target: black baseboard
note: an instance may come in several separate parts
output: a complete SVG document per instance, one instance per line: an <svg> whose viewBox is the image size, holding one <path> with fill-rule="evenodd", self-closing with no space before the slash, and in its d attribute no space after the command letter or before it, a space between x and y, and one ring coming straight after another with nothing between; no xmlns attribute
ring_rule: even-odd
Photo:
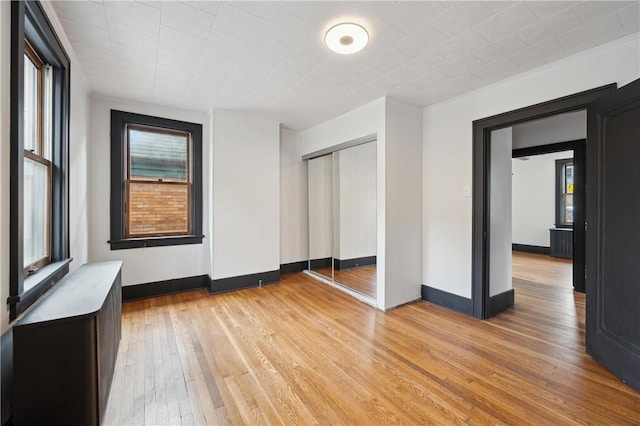
<svg viewBox="0 0 640 426"><path fill-rule="evenodd" d="M301 272L307 269L309 262L305 260L305 261L294 262L280 265L280 275L291 274Z"/></svg>
<svg viewBox="0 0 640 426"><path fill-rule="evenodd" d="M512 246L512 250L515 251L543 254L550 254L550 247L530 245L521 244L517 244L513 243Z"/></svg>
<svg viewBox="0 0 640 426"><path fill-rule="evenodd" d="M122 287L122 296L123 302L138 300L195 290L207 288L211 280L208 275L202 275L198 276L188 277L183 278L160 281Z"/></svg>
<svg viewBox="0 0 640 426"><path fill-rule="evenodd" d="M361 267L367 266L376 265L376 256L367 256L369 257L364 257L349 259L334 259L334 268L337 270L346 270Z"/></svg>
<svg viewBox="0 0 640 426"><path fill-rule="evenodd" d="M313 269L328 267L332 267L332 260L331 256L326 258L314 259L310 260L310 268Z"/></svg>
<svg viewBox="0 0 640 426"><path fill-rule="evenodd" d="M12 424L13 410L13 328L9 328L0 338L0 367L1 387L0 391L1 399L1 425Z"/></svg>
<svg viewBox="0 0 640 426"><path fill-rule="evenodd" d="M507 309L514 305L514 291L515 290L511 289L497 295L491 296L489 300L489 316L491 317L502 311Z"/></svg>
<svg viewBox="0 0 640 426"><path fill-rule="evenodd" d="M274 270L265 272L227 278L211 280L208 289L210 294L217 294L237 290L257 287L271 283L278 282L280 279L280 270Z"/></svg>
<svg viewBox="0 0 640 426"><path fill-rule="evenodd" d="M456 311L469 316L472 316L472 303L471 299L467 298L424 285L422 285L421 292L422 300Z"/></svg>

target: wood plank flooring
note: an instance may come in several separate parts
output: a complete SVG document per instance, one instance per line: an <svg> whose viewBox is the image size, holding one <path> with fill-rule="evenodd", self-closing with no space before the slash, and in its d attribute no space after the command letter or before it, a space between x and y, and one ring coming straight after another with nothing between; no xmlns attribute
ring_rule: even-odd
<svg viewBox="0 0 640 426"><path fill-rule="evenodd" d="M376 272L376 265L371 266L361 267L357 268L337 271L334 271L334 281L335 281L351 289L374 298L375 298L377 289L376 285L377 281ZM318 273L330 279L331 279L331 268L318 268L313 271Z"/></svg>
<svg viewBox="0 0 640 426"><path fill-rule="evenodd" d="M565 288L572 288L573 284L572 279L572 268L573 264L571 259L556 258L543 254L529 253L517 251L513 251L512 254L513 277L542 284L557 286Z"/></svg>
<svg viewBox="0 0 640 426"><path fill-rule="evenodd" d="M123 305L123 333L112 391L105 419L107 425L150 424L155 425L280 424L500 424L527 425L594 424L607 425L640 424L640 396L591 359L584 351L584 297L562 288L515 279L516 306L488 321L479 321L424 302L415 302L384 313L304 274L286 275L279 284L213 296L199 291L128 303Z"/></svg>

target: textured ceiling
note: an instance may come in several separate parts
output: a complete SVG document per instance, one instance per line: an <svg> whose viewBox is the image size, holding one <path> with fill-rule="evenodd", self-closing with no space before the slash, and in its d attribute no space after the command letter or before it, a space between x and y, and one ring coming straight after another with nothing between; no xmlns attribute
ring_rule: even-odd
<svg viewBox="0 0 640 426"><path fill-rule="evenodd" d="M72 2L52 2L91 86L92 93L194 110L225 109L239 110L276 120L293 129L304 129L385 95L418 106L424 106L448 99L488 84L639 31L639 2L591 1L475 2L405 2L389 1L367 2L248 2L98 1ZM323 44L323 34L330 26L342 21L358 22L370 32L370 42L363 52L348 56L333 54Z"/></svg>

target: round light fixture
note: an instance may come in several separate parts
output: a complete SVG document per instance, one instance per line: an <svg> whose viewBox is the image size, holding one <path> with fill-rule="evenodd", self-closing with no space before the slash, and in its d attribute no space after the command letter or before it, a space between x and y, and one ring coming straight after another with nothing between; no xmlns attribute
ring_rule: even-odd
<svg viewBox="0 0 640 426"><path fill-rule="evenodd" d="M361 50L368 44L369 36L365 28L357 24L351 23L341 23L330 28L325 35L325 43L329 49L340 54L352 54Z"/></svg>

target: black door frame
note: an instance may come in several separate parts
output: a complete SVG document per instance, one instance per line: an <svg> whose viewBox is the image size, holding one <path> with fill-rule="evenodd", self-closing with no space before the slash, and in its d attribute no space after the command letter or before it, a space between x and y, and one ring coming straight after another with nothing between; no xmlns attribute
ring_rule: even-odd
<svg viewBox="0 0 640 426"><path fill-rule="evenodd" d="M473 206L472 229L472 299L473 317L480 319L487 319L491 314L489 308L489 240L490 230L489 223L490 213L489 209L490 189L489 184L491 132L524 122L543 118L559 114L586 109L588 104L617 88L617 83L607 85L564 97L489 117L473 121Z"/></svg>

